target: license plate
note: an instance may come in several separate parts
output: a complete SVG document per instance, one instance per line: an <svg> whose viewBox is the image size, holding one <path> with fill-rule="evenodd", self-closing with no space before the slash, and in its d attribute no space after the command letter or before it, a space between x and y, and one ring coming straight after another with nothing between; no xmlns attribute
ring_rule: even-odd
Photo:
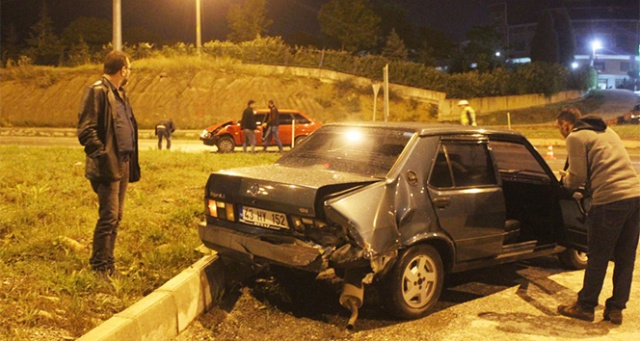
<svg viewBox="0 0 640 341"><path fill-rule="evenodd" d="M261 209L245 206L241 206L239 221L244 223L262 227L270 228L275 229L288 229L289 227L287 223L286 214Z"/></svg>

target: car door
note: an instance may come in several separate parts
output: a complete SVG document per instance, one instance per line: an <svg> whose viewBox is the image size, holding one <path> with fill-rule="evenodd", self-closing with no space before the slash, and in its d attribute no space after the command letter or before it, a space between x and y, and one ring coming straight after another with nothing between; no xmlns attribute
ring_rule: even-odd
<svg viewBox="0 0 640 341"><path fill-rule="evenodd" d="M457 248L456 261L466 261L498 255L501 251L504 237L506 213L503 193L498 181L493 160L485 138L473 137L448 138L441 140L437 156L432 168L428 182L429 194L438 218L440 226L453 238Z"/></svg>
<svg viewBox="0 0 640 341"><path fill-rule="evenodd" d="M587 237L586 216L591 204L591 197L585 196L580 192L570 193L566 188L561 188L561 196L560 203L564 225L564 229L560 235L558 242L565 246L572 247L580 251L587 252Z"/></svg>
<svg viewBox="0 0 640 341"><path fill-rule="evenodd" d="M284 113L280 112L279 117L279 134L280 140L283 145L290 145L292 140L291 136L292 118L292 113Z"/></svg>
<svg viewBox="0 0 640 341"><path fill-rule="evenodd" d="M507 218L517 218L524 226L528 226L539 244L558 243L565 246L574 247L579 250L586 251L587 239L587 233L585 225L586 214L591 198L576 199L571 192L564 188L539 153L525 139L502 139L497 137L489 143L500 175L507 206Z"/></svg>

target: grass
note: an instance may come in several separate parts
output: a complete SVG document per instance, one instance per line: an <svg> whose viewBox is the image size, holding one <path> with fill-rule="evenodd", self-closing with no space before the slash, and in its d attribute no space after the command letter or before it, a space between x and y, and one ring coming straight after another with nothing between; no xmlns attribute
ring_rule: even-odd
<svg viewBox="0 0 640 341"><path fill-rule="evenodd" d="M116 248L117 268L127 276L124 280L116 281L111 286L95 278L88 264L93 230L97 216L97 199L84 175L84 155L81 149L58 147L32 147L0 146L0 228L0 339L31 339L31 328L46 328L59 331L63 337L78 337L155 289L201 257L195 249L200 243L195 226L203 217L203 189L209 173L219 169L275 162L277 155L264 154L248 157L242 154L183 153L152 150L141 151L142 181L130 185Z"/></svg>

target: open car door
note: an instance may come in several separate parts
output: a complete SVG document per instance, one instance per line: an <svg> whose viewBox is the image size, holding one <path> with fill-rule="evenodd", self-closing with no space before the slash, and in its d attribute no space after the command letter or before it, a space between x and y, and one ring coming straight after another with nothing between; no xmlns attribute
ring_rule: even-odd
<svg viewBox="0 0 640 341"><path fill-rule="evenodd" d="M583 191L577 191L572 193L568 190L564 188L560 189L565 193L561 193L560 205L562 212L566 235L566 239L564 242L570 246L580 251L587 252L587 236L586 217L591 205L591 196L585 196Z"/></svg>

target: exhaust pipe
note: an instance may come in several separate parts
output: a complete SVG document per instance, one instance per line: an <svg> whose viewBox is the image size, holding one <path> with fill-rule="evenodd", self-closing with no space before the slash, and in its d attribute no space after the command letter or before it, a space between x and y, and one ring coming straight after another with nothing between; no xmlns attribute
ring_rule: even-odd
<svg viewBox="0 0 640 341"><path fill-rule="evenodd" d="M349 283L344 282L343 289L339 299L340 304L351 311L351 315L348 321L347 328L349 330L353 330L355 326L355 323L358 317L358 310L362 305L363 302L364 288L361 283L359 287Z"/></svg>

